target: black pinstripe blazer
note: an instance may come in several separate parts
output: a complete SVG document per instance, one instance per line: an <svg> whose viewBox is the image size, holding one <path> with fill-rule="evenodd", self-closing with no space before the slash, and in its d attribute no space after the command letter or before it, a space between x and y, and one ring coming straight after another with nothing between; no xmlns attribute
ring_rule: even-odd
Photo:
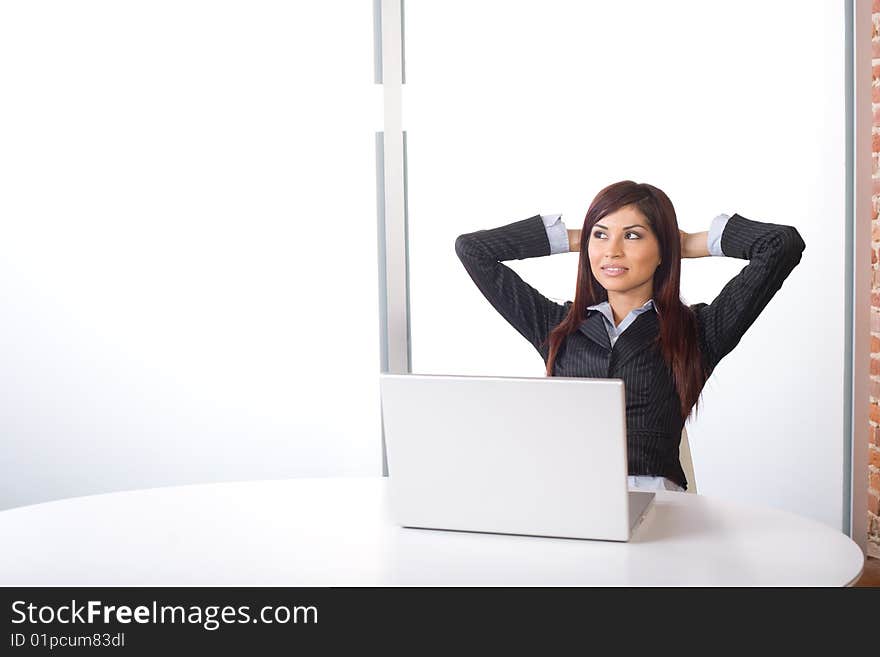
<svg viewBox="0 0 880 657"><path fill-rule="evenodd" d="M679 460L679 446L683 422L680 416L680 402L672 377L658 347L651 344L659 332L659 320L654 308L639 315L611 347L601 312L591 309L578 329L563 342L555 360L553 374L557 376L623 379L625 390L629 474L664 476L686 488L687 482ZM749 260L749 264L730 280L711 304L699 303L690 306L697 315L701 353L710 372L737 344L799 261L806 245L794 227L754 221L735 214L728 220L720 241L724 255ZM547 361L548 347L542 344L552 329L561 322L573 302L555 303L528 284L502 261L550 255L549 240L540 214L501 227L460 235L455 242L456 254L481 292L495 308Z"/></svg>

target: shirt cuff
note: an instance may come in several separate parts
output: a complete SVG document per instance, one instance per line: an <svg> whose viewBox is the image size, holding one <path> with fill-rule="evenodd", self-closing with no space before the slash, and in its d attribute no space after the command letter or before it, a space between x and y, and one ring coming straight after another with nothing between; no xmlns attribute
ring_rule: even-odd
<svg viewBox="0 0 880 657"><path fill-rule="evenodd" d="M552 214L548 215L540 215L544 223L551 249L551 255L559 253L569 252L569 245L567 229L561 218L562 214Z"/></svg>
<svg viewBox="0 0 880 657"><path fill-rule="evenodd" d="M716 216L712 221L708 234L708 240L707 245L710 255L715 256L724 256L721 246L721 238L725 227L730 216L722 213Z"/></svg>

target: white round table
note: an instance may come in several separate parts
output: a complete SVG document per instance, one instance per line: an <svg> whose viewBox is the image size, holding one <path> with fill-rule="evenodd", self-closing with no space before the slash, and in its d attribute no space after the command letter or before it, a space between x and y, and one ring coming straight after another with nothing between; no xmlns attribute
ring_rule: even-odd
<svg viewBox="0 0 880 657"><path fill-rule="evenodd" d="M60 500L0 512L0 585L131 586L245 585L258 586L463 585L788 586L842 586L852 584L861 574L864 558L858 546L845 535L815 521L778 510L742 506L698 495L662 491L629 543L402 528L393 524L389 514L387 479L377 478L321 478L195 485L122 492Z"/></svg>

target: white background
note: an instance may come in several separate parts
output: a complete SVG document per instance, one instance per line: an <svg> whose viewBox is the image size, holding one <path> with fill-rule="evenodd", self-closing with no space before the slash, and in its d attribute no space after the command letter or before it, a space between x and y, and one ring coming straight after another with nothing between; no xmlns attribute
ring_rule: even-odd
<svg viewBox="0 0 880 657"><path fill-rule="evenodd" d="M124 488L207 481L379 472L378 342L374 132L381 129L380 87L373 84L371 3L200 2L195 0L141 3L36 1L0 6L0 417L3 444L0 507ZM569 227L579 227L596 191L619 179L651 182L670 194L684 231L701 231L719 211L797 227L807 245L802 262L706 386L698 420L688 427L701 493L792 510L840 528L843 489L844 91L844 3L742 2L719 11L712 3L457 2L406 4L406 81L402 116L407 133L413 372L543 375L539 355L484 301L453 254L455 236L546 212L562 212ZM572 299L578 257L569 254L512 264L529 282L556 299ZM709 258L683 262L684 301L710 301L745 262Z"/></svg>
<svg viewBox="0 0 880 657"><path fill-rule="evenodd" d="M456 235L505 224L540 213L562 212L568 228L581 228L589 204L600 189L622 178L655 184L672 198L683 231L705 231L719 212L796 227L807 245L802 261L732 353L720 363L704 390L697 420L687 425L700 493L786 509L842 528L843 456L845 178L844 3L762 2L751 0L719 9L714 3L629 1L622 3L458 1L406 4L406 79L402 118L407 132L413 372L544 376L541 357L483 298L454 255ZM709 302L746 263L732 258L705 258L683 262L682 296L685 303ZM566 255L508 263L536 288L557 300L573 299L578 256Z"/></svg>
<svg viewBox="0 0 880 657"><path fill-rule="evenodd" d="M0 375L1 507L112 490L204 481L381 473L379 394L375 132L381 129L381 98L373 81L373 21L371 3L210 2L191 0L137 2L38 0L0 5Z"/></svg>

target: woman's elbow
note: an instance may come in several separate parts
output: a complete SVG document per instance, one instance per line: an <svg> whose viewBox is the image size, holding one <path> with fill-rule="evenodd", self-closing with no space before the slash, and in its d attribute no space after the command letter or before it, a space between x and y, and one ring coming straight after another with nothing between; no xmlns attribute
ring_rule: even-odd
<svg viewBox="0 0 880 657"><path fill-rule="evenodd" d="M805 250L805 243L797 229L791 226L791 240L793 244L793 248L797 251L801 253Z"/></svg>
<svg viewBox="0 0 880 657"><path fill-rule="evenodd" d="M474 253L474 247L470 234L462 234L457 237L454 244L455 252L459 259L464 260L469 257L473 257Z"/></svg>
<svg viewBox="0 0 880 657"><path fill-rule="evenodd" d="M783 248L783 253L796 264L800 261L805 248L805 243L797 229L791 226L787 226L782 234Z"/></svg>

